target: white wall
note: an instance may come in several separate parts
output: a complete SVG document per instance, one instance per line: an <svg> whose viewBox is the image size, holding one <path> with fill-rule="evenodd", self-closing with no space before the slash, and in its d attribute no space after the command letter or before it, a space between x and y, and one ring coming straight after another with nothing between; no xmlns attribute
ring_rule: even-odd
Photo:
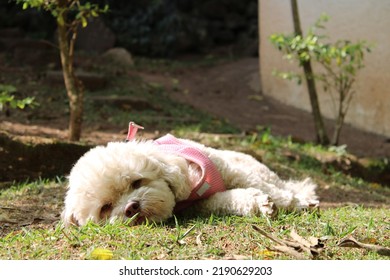
<svg viewBox="0 0 390 280"><path fill-rule="evenodd" d="M330 19L326 24L326 33L332 41L339 39L348 39L354 42L358 40L366 40L375 44L372 52L365 57L365 68L358 73L357 80L355 84L356 94L353 99L347 115L346 122L356 127L379 134L390 136L390 0L298 0L302 29L304 33L318 18L323 13L329 14ZM299 87L295 82L283 80L272 75L272 71L276 69L284 71L288 70L301 71L294 65L282 59L282 53L272 46L269 40L269 36L274 33L292 33L293 29L290 0L259 0L260 48L260 66L261 80L263 93L290 105L306 110L311 111L308 95L305 82ZM325 116L331 118L335 117L334 107L328 93L320 92L321 111ZM317 90L321 90L319 84Z"/></svg>

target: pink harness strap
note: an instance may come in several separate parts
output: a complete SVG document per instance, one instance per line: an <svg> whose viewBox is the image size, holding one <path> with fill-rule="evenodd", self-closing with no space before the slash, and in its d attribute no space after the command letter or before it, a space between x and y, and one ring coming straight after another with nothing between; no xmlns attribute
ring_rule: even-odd
<svg viewBox="0 0 390 280"><path fill-rule="evenodd" d="M180 140L169 134L168 134L154 141L157 144L161 147L161 150L181 156L187 160L192 162L198 165L202 171L202 175L201 177L193 188L192 192L188 199L188 200L192 201L197 200L202 198L206 198L215 193L226 190L220 173L217 169L212 161L203 153L197 148L185 142Z"/></svg>
<svg viewBox="0 0 390 280"><path fill-rule="evenodd" d="M202 176L194 186L192 186L192 191L187 200L178 203L175 208L175 212L181 210L191 204L191 202L208 197L217 192L222 192L226 190L220 173L207 155L206 155L196 147L186 142L176 138L170 134L168 134L154 141L154 143L164 152L175 154L184 158L188 161L192 162L198 165L202 172ZM132 122L130 122L128 135L126 140L129 141L133 140L139 128L143 129L144 128Z"/></svg>

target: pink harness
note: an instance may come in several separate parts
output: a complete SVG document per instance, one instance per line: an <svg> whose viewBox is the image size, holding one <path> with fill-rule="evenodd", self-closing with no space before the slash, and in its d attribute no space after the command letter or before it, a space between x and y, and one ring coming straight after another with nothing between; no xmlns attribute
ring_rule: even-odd
<svg viewBox="0 0 390 280"><path fill-rule="evenodd" d="M181 210L192 203L191 202L201 199L207 198L217 192L222 192L226 190L220 173L207 155L191 144L176 138L170 134L168 134L154 141L154 143L158 145L162 151L180 156L193 163L198 165L202 172L202 176L194 186L192 186L192 191L187 200L178 203L175 208L176 211ZM130 121L128 134L126 140L129 141L133 140L139 128L142 129L144 128Z"/></svg>

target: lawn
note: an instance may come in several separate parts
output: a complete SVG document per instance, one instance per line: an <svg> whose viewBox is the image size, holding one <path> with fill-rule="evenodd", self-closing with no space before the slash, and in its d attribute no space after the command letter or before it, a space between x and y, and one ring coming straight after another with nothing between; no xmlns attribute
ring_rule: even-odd
<svg viewBox="0 0 390 280"><path fill-rule="evenodd" d="M312 157L314 152L318 155L333 153L326 149L310 145L295 144L288 140L274 138L267 132L254 137L238 137L220 138L224 136L198 134L198 138L210 145L218 143L220 147L226 147L249 152L268 164L283 177L294 177L299 178L309 175L319 184L319 192L324 206L319 211L296 213L279 212L275 218L270 220L264 217L208 216L200 216L189 211L177 216L162 224L148 224L132 227L122 224L97 225L92 223L82 228L64 228L59 219L63 204L63 197L66 190L66 180L62 178L51 180L40 180L24 183L15 183L13 187L0 193L1 226L0 243L0 259L120 259L184 259L295 259L291 255L274 250L277 244L259 233L255 228L260 228L267 233L284 240L290 239L290 232L295 231L304 238L309 239L315 237L321 245L320 252L314 256L304 253L305 258L350 260L355 259L388 259L388 257L371 250L339 247L338 245L341 239L351 236L363 243L390 247L390 210L388 206L390 190L388 187L366 182L361 179L352 177L316 161ZM308 157L297 160L291 160L291 154L299 153ZM183 135L187 132L176 132ZM339 153L334 157L342 157Z"/></svg>

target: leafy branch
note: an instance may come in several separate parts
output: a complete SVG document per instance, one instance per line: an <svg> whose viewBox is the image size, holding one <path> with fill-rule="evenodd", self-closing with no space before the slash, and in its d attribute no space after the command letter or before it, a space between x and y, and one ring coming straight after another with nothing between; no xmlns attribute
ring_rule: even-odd
<svg viewBox="0 0 390 280"><path fill-rule="evenodd" d="M77 0L15 0L17 3L22 5L22 9L34 8L47 11L56 19L58 31L58 39L62 68L64 78L64 82L69 102L70 113L69 126L69 140L78 141L81 136L83 111L83 103L84 91L82 83L78 79L75 74L74 67L74 59L75 45L79 26L86 27L89 19L97 17L101 14L107 12L109 7L106 5L101 9L99 5Z"/></svg>
<svg viewBox="0 0 390 280"><path fill-rule="evenodd" d="M283 53L283 57L288 60L297 62L300 67L309 61L313 61L322 67L320 73L311 73L308 78L319 81L324 91L330 94L336 114L335 118L336 120L331 144L338 145L341 130L352 99L355 93L354 86L358 71L364 67L363 63L366 52L371 52L371 45L365 41L360 41L354 44L348 40L339 40L334 43L323 43L322 41L329 37L317 34L315 30L324 28L323 23L328 22L328 16L322 15L313 26L309 30L307 36L298 35L273 34L270 38L271 43L280 51ZM284 79L295 80L298 84L302 84L303 75L300 73L274 71L274 74Z"/></svg>
<svg viewBox="0 0 390 280"><path fill-rule="evenodd" d="M34 97L29 97L22 99L17 99L14 94L17 90L14 86L10 85L6 85L0 84L0 111L2 111L4 107L9 107L13 109L26 109L24 108L29 107L33 108L35 107L39 104L36 102Z"/></svg>

